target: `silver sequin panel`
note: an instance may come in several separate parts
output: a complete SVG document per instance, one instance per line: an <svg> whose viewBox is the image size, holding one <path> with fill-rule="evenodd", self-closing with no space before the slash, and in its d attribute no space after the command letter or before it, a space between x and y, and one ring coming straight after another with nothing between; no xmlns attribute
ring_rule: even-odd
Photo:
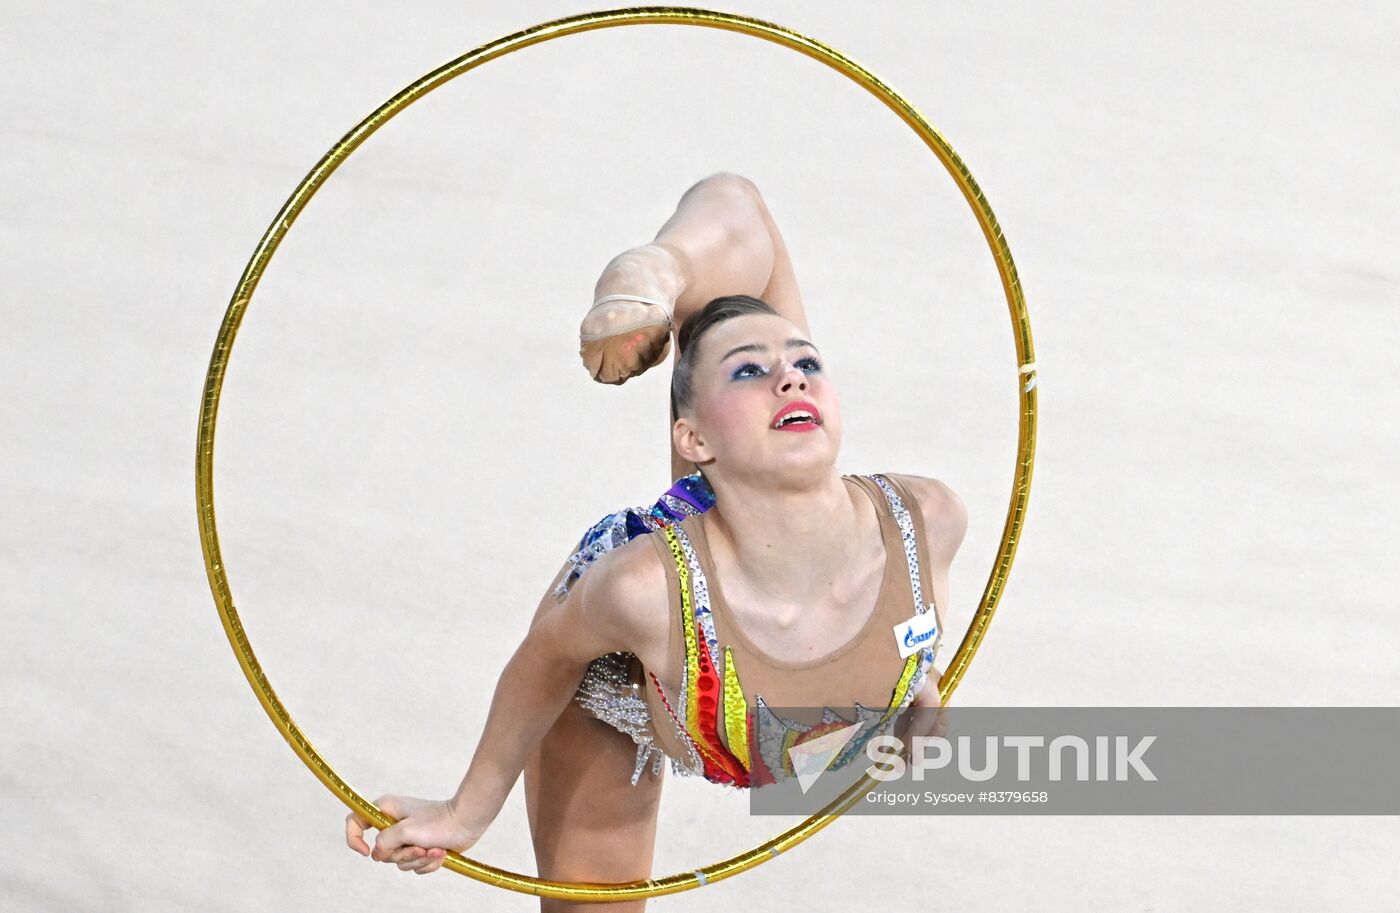
<svg viewBox="0 0 1400 913"><path fill-rule="evenodd" d="M889 481L882 475L876 474L871 476L889 501L900 532L909 571L916 613L921 615L932 606L932 602L925 603L922 590L919 555L913 522L902 500ZM928 672L934 661L936 645L919 649L920 661L901 706L906 708L925 687ZM936 643L942 642L940 636Z"/></svg>

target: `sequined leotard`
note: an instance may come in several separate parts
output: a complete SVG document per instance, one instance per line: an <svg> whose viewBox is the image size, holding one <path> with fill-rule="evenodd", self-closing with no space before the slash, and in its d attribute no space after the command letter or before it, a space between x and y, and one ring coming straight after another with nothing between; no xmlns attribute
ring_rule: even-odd
<svg viewBox="0 0 1400 913"><path fill-rule="evenodd" d="M710 553L704 514L715 502L700 474L681 478L654 506L614 512L584 535L557 592L560 596L602 554L638 535L650 535L666 567L673 615L672 649L683 658L679 686L661 682L629 652L596 658L582 680L575 699L591 713L631 737L637 745L634 785L651 759L654 774L669 754L673 770L742 789L792 775L788 748L835 727L860 722L862 727L830 765L842 767L923 688L942 634L902 661L891 628L914 614L933 609L927 577L922 520L898 475L844 476L848 483L863 489L876 507L887 560L878 599L861 630L840 648L813 662L786 662L767 656L745 636L724 599ZM833 675L841 680L855 712L850 720L825 707L819 719L788 718L773 712L773 707L818 705L813 695L830 694Z"/></svg>

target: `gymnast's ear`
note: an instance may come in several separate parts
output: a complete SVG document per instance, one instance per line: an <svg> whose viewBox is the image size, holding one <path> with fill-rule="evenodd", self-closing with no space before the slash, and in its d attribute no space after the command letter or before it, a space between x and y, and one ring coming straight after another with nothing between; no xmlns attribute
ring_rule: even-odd
<svg viewBox="0 0 1400 913"><path fill-rule="evenodd" d="M687 461L699 465L710 461L712 456L691 416L683 414L672 424L672 438L677 454Z"/></svg>

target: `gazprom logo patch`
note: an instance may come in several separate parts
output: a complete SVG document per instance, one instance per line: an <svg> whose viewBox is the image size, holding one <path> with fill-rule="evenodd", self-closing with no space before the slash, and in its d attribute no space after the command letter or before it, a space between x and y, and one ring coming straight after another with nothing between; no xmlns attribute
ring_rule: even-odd
<svg viewBox="0 0 1400 913"><path fill-rule="evenodd" d="M938 641L939 632L936 613L930 607L927 611L918 614L894 627L894 633L901 658L905 658L922 648L934 645Z"/></svg>
<svg viewBox="0 0 1400 913"><path fill-rule="evenodd" d="M912 648L932 638L937 634L936 629L930 630L916 635L912 627L908 627L902 642L904 646Z"/></svg>

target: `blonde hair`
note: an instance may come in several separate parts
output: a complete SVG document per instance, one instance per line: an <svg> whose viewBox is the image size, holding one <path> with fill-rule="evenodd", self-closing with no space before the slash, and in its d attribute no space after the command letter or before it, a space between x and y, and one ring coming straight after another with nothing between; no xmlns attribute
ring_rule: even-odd
<svg viewBox="0 0 1400 913"><path fill-rule="evenodd" d="M678 418L681 410L690 408L694 397L693 374L701 337L713 327L731 318L748 314L765 314L781 316L773 307L760 299L746 295L732 295L714 298L700 310L690 315L682 324L677 335L677 345L680 354L672 373L670 397L672 422Z"/></svg>

